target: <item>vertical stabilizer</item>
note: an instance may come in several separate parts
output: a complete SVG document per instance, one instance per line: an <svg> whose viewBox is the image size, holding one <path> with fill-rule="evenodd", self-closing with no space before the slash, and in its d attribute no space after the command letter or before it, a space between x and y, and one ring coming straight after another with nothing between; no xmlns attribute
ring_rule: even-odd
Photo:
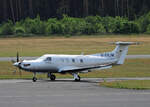
<svg viewBox="0 0 150 107"><path fill-rule="evenodd" d="M134 45L138 43L132 42L117 42L113 43L116 44L116 48L111 52L114 53L114 54L117 59L116 65L117 64L123 64L125 60L126 56L128 52L128 46L130 45Z"/></svg>

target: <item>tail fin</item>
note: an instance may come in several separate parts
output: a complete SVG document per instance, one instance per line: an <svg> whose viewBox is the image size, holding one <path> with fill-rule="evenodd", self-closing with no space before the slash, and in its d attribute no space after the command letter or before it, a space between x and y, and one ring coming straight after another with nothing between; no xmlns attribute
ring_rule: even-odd
<svg viewBox="0 0 150 107"><path fill-rule="evenodd" d="M116 44L116 47L112 52L115 56L117 59L116 65L117 64L123 64L125 60L125 58L127 54L128 50L128 46L130 45L134 45L138 43L135 42L116 42L112 44Z"/></svg>

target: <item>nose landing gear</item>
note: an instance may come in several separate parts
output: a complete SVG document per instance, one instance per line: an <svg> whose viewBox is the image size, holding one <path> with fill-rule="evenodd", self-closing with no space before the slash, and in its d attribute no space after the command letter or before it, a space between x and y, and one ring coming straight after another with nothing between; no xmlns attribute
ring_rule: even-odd
<svg viewBox="0 0 150 107"><path fill-rule="evenodd" d="M36 76L36 72L33 73L33 79L32 77L33 82L36 82L37 80Z"/></svg>
<svg viewBox="0 0 150 107"><path fill-rule="evenodd" d="M34 82L38 81L37 80L36 76L35 78L34 76L32 80L34 81L32 82Z"/></svg>

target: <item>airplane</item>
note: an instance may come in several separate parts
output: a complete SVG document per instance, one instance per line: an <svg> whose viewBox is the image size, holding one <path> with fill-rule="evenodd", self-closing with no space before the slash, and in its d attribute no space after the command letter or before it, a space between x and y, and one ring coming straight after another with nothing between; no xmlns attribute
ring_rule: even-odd
<svg viewBox="0 0 150 107"><path fill-rule="evenodd" d="M112 43L116 45L116 47L113 51L109 52L100 53L88 55L82 55L84 54L78 55L64 55L50 54L46 54L34 60L25 60L21 61L20 62L18 52L17 55L17 60L14 64L13 62L13 66L18 67L18 68L28 72L33 72L33 79L32 77L33 82L36 82L37 80L36 74L39 73L47 73L48 78L53 81L57 78L56 77L54 74L55 73L65 74L68 73L72 75L73 75L75 81L80 81L80 78L79 73L86 73L91 72L95 70L99 70L111 68L113 66L117 65L121 65L124 63L128 50L128 46L131 45L135 45L138 43L134 42L123 42L120 41Z"/></svg>

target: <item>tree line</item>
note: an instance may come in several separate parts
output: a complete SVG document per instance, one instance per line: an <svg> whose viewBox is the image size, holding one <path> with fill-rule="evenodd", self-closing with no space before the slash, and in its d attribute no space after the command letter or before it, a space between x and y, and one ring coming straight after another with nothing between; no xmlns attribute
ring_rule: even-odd
<svg viewBox="0 0 150 107"><path fill-rule="evenodd" d="M150 34L150 11L149 13L142 16L137 19L133 20L129 20L129 19L125 17L115 16L117 17L104 16L106 17L96 16L89 16L82 18L70 17L66 15L63 15L61 19L54 18L50 18L46 20L41 20L40 16L38 14L36 18L29 18L29 17L16 22L17 23L14 23L10 20L4 23L0 24L0 37L17 36L34 36L32 35L38 36L42 35L49 36L58 35L56 36L63 35L67 36L84 35L93 35L98 34L99 36L105 34L131 34L135 33L136 34L141 33L145 33Z"/></svg>
<svg viewBox="0 0 150 107"><path fill-rule="evenodd" d="M150 9L150 0L1 0L0 7L0 23L1 23L8 20L12 20L13 24L14 23L22 19L24 19L28 17L33 18L35 18L38 14L42 20L45 20L50 18L54 18L54 17L59 19L63 18L63 14L65 14L71 17L77 17L96 16L96 15L103 16L113 16L113 17L117 16L121 16L129 18L131 20L135 19L142 15L143 15L149 11Z"/></svg>

